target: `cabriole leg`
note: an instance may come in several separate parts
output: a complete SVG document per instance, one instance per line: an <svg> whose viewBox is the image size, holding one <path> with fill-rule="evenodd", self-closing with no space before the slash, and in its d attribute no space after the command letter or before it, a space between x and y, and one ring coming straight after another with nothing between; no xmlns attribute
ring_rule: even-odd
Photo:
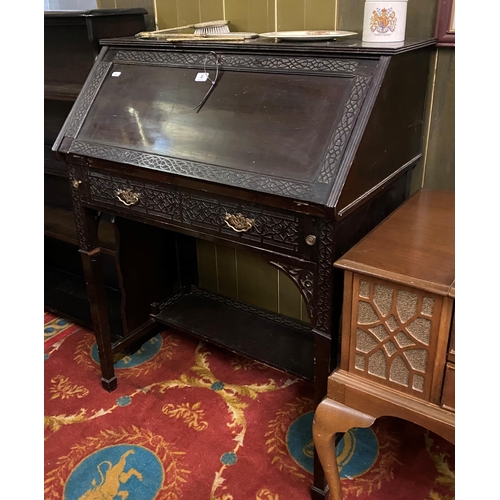
<svg viewBox="0 0 500 500"><path fill-rule="evenodd" d="M375 420L375 417L370 416L336 402L326 397L318 406L315 412L313 423L313 435L314 445L326 477L329 488L331 500L342 500L342 495L340 479L336 458L335 439L337 433L344 433L352 428L361 427L366 428L371 426Z"/></svg>

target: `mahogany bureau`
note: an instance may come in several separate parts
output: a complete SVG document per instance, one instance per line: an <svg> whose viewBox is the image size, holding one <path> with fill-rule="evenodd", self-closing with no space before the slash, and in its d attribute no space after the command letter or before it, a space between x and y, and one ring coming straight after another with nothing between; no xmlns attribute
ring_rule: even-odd
<svg viewBox="0 0 500 500"><path fill-rule="evenodd" d="M344 298L341 343L341 363L329 377L327 397L317 406L313 424L314 443L328 482L332 500L341 500L342 494L335 452L335 435L356 427L370 427L378 416L393 416L408 420L432 431L453 443L455 426L454 399L455 348L454 331L455 268L454 259L454 192L421 189L335 263L336 267L344 270Z"/></svg>
<svg viewBox="0 0 500 500"><path fill-rule="evenodd" d="M296 43L259 39L241 43L212 41L173 43L162 40L129 38L102 40L103 48L53 147L67 165L81 254L100 359L103 386L111 392L117 385L112 356L144 339L159 325L165 325L276 367L292 375L314 381L314 400L317 405L326 393L327 379L336 363L342 295L341 271L333 268L334 261L408 198L411 172L421 157L421 141L430 54L435 40L408 40L396 47L364 47L361 41ZM201 288L197 265L196 241L201 239L231 248L253 251L298 288L311 321L307 323ZM103 256L97 232L104 213L112 217L120 235L116 252L122 302L122 335L112 328L104 280ZM316 456L313 495L323 499L325 482ZM160 229L162 237L151 238L144 229ZM198 79L206 71L211 80Z"/></svg>

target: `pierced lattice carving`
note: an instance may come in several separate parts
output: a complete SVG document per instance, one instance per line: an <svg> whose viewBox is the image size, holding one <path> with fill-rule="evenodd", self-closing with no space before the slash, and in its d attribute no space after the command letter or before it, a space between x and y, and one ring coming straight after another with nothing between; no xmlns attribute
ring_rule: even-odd
<svg viewBox="0 0 500 500"><path fill-rule="evenodd" d="M92 201L123 208L116 195L119 190L130 189L139 195L139 202L127 208L127 211L135 213L145 213L167 221L179 222L185 225L221 233L246 243L254 242L280 248L295 253L299 250L300 219L298 215L274 212L264 207L250 207L238 201L222 200L207 197L170 186L166 186L161 188L138 181L127 180L92 172L89 176L89 191ZM225 224L224 220L226 213L236 213L241 212L255 221L253 226L248 232L235 232Z"/></svg>
<svg viewBox="0 0 500 500"><path fill-rule="evenodd" d="M367 378L374 377L378 382L406 388L407 392L423 397L430 386L430 377L427 372L432 370L432 347L434 338L437 334L437 324L433 314L436 309L436 298L422 292L410 290L390 284L369 281L357 276L354 284L358 283L355 301L355 350L352 354L352 362L355 371L362 371Z"/></svg>
<svg viewBox="0 0 500 500"><path fill-rule="evenodd" d="M293 182L252 173L234 170L227 168L152 154L128 150L121 148L92 143L75 139L70 146L70 153L117 162L186 176L239 187L243 185L250 189L303 199L308 198L313 189L313 185L297 181Z"/></svg>
<svg viewBox="0 0 500 500"><path fill-rule="evenodd" d="M72 200L73 204L73 209L79 242L79 246L81 250L89 250L90 248L89 242L87 236L87 232L85 227L83 209L81 205L81 198L79 190L81 189L82 173L79 168L69 165L68 170Z"/></svg>
<svg viewBox="0 0 500 500"><path fill-rule="evenodd" d="M71 112L69 125L65 132L65 136L73 138L75 137L83 122L92 102L94 99L111 66L111 62L99 62L93 76L93 77L87 85L83 88L82 92L75 103L74 111Z"/></svg>
<svg viewBox="0 0 500 500"><path fill-rule="evenodd" d="M332 320L332 309L331 305L332 297L332 280L333 258L333 244L334 236L333 225L331 222L323 221L320 230L319 255L318 283L317 292L317 302L316 315L317 313L316 329L325 333L331 336Z"/></svg>
<svg viewBox="0 0 500 500"><path fill-rule="evenodd" d="M354 73L358 67L359 61L352 60L324 58L298 57L233 54L222 54L220 57L221 69L250 69L254 71L266 71L270 70L279 71L335 74L340 73ZM114 62L128 62L152 64L174 67L194 67L203 68L207 52L163 52L141 51L118 51L114 58Z"/></svg>
<svg viewBox="0 0 500 500"><path fill-rule="evenodd" d="M243 172L200 163L115 147L75 140L70 147L70 152L88 156L207 180L225 184L239 186L244 185L250 189L288 196L306 200L311 198L317 185L330 184L336 177L344 151L367 92L372 77L356 74L358 61L290 57L280 57L233 55L224 55L225 67L236 69L240 68L259 69L297 70L312 72L352 75L353 85L342 116L334 133L320 171L317 183L310 183L286 180L264 176L250 172ZM118 51L114 61L160 64L171 66L203 66L205 53L192 53L133 51ZM101 62L89 83L77 101L66 132L67 137L75 138L95 97L107 74L112 63L108 62Z"/></svg>
<svg viewBox="0 0 500 500"><path fill-rule="evenodd" d="M340 165L340 161L347 143L364 100L371 78L358 76L353 79L354 81L351 92L338 126L334 134L325 159L321 167L320 175L318 179L320 183L329 184L336 178Z"/></svg>
<svg viewBox="0 0 500 500"><path fill-rule="evenodd" d="M309 334L311 333L311 327L306 324L288 317L258 308L246 303L241 302L230 298L213 293L194 286L190 289L192 293L206 297L224 304L229 305L243 311L248 312L269 320Z"/></svg>

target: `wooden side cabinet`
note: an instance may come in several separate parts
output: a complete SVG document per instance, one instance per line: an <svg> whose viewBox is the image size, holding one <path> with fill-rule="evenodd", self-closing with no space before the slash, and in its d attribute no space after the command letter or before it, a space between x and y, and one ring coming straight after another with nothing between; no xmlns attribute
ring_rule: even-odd
<svg viewBox="0 0 500 500"><path fill-rule="evenodd" d="M454 256L454 193L424 189L419 191L334 264L344 271L344 296L340 364L328 379L328 394L316 409L313 427L314 444L327 478L332 500L340 500L342 495L335 453L335 436L355 427L370 427L378 416L393 416L412 421L454 443L455 415L454 389L455 361L454 318L455 287Z"/></svg>

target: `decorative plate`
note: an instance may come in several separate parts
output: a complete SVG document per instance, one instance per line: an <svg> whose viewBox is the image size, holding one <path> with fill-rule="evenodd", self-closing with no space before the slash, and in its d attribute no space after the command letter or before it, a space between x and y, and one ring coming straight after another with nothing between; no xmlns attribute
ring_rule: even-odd
<svg viewBox="0 0 500 500"><path fill-rule="evenodd" d="M258 36L265 38L276 38L284 40L294 40L298 41L309 40L326 40L355 35L357 34L356 32L344 31L315 30L314 30L307 31L282 31L262 33Z"/></svg>

